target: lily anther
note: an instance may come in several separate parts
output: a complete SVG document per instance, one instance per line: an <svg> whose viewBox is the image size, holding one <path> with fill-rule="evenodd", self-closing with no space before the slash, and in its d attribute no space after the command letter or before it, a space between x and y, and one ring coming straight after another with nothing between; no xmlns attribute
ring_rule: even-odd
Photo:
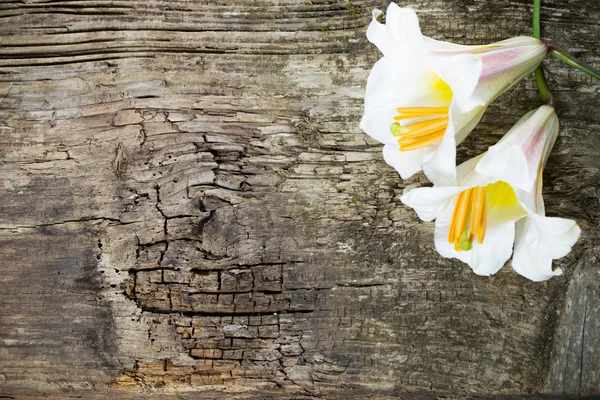
<svg viewBox="0 0 600 400"><path fill-rule="evenodd" d="M407 107L403 108L397 108L398 115L394 116L394 120L399 122L395 122L390 126L390 130L393 135L399 137L398 142L401 151L408 151L422 148L442 139L447 128L449 119L448 114L448 107Z"/></svg>

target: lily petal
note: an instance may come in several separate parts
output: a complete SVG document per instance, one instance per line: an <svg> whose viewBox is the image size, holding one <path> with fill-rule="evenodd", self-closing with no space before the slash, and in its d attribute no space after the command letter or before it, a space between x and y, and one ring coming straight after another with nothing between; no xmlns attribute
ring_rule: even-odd
<svg viewBox="0 0 600 400"><path fill-rule="evenodd" d="M424 148L413 151L403 152L399 150L399 146L396 142L395 144L385 144L383 148L383 153L384 159L388 165L392 166L400 175L402 179L407 179L422 169L422 165L430 158L433 151L431 147Z"/></svg>
<svg viewBox="0 0 600 400"><path fill-rule="evenodd" d="M506 182L515 187L525 190L530 190L533 183L530 177L528 166L528 160L520 147L514 144L506 143L501 143L490 147L476 167L475 171L480 174L490 176Z"/></svg>
<svg viewBox="0 0 600 400"><path fill-rule="evenodd" d="M549 106L542 106L537 109L528 113L518 121L496 145L490 147L488 151L476 168L476 172L502 180L514 187L527 191L531 191L537 188L536 182L540 177L546 160L558 134L559 125L554 109Z"/></svg>
<svg viewBox="0 0 600 400"><path fill-rule="evenodd" d="M448 243L448 232L450 225L450 219L447 213L445 216L440 216L436 219L435 228L435 246L437 250L443 257L450 258L456 258L468 264L477 275L487 276L495 274L506 262L511 257L515 231L515 223L510 221L502 224L493 225L488 228L485 241L481 244L477 242L473 243L472 249L468 251L455 251L453 244Z"/></svg>
<svg viewBox="0 0 600 400"><path fill-rule="evenodd" d="M420 28L418 18L414 10L407 8L400 8L396 3L391 3L388 7L386 16L387 20L386 27L392 38L395 42L412 49L420 53L423 46L423 37Z"/></svg>
<svg viewBox="0 0 600 400"><path fill-rule="evenodd" d="M450 120L446 131L435 152L430 159L423 163L423 171L430 181L442 185L452 185L452 183L456 181L456 139L454 133L454 128L451 120Z"/></svg>
<svg viewBox="0 0 600 400"><path fill-rule="evenodd" d="M421 44L423 39L416 14L413 10L405 8L400 8L396 3L391 3L388 8L386 15L387 23L383 24L378 21L383 17L383 12L377 9L373 10L372 15L372 20L367 30L367 37L370 42L376 45L381 52L386 56L391 57L403 53L423 53L423 47Z"/></svg>
<svg viewBox="0 0 600 400"><path fill-rule="evenodd" d="M533 72L541 62L547 53L547 46L539 40L531 37L516 37L486 46L488 51L482 52L482 62L483 66L480 79L471 99L473 103L485 104L490 102L502 93ZM465 107L469 107L468 103Z"/></svg>
<svg viewBox="0 0 600 400"><path fill-rule="evenodd" d="M580 237L580 228L574 221L560 218L531 215L530 218L525 218L517 223L516 232L515 249L512 266L515 271L533 281L543 281L562 273L561 269L552 270L552 260L563 257L569 253L572 247Z"/></svg>
<svg viewBox="0 0 600 400"><path fill-rule="evenodd" d="M372 20L367 29L367 39L376 46L384 55L391 53L386 47L386 30L385 25L378 21L383 17L384 13L378 9L374 9L372 12Z"/></svg>
<svg viewBox="0 0 600 400"><path fill-rule="evenodd" d="M476 107L472 110L466 113L461 112L456 101L453 101L450 107L450 118L453 124L456 143L457 145L463 142L470 132L474 129L481 119L487 108L487 105L480 107Z"/></svg>
<svg viewBox="0 0 600 400"><path fill-rule="evenodd" d="M398 138L390 133L390 126L394 121L394 116L398 107L410 107L425 104L436 106L444 105L446 101L446 95L438 90L436 84L440 78L417 57L400 64L390 57L383 57L374 66L368 79L365 97L365 111L359 127L367 134L380 142L387 144L397 143Z"/></svg>
<svg viewBox="0 0 600 400"><path fill-rule="evenodd" d="M454 186L452 187L432 187L418 188L405 192L400 199L403 203L414 209L417 213L420 219L424 221L431 221L439 215L446 214L451 214L455 197L462 189Z"/></svg>
<svg viewBox="0 0 600 400"><path fill-rule="evenodd" d="M442 76L452 89L456 96L462 111L467 112L478 106L482 106L489 103L502 93L533 71L540 63L548 51L545 44L539 40L531 37L516 37L488 45L476 46L465 46L443 42L424 37L423 42L428 52L432 68Z"/></svg>
<svg viewBox="0 0 600 400"><path fill-rule="evenodd" d="M454 98L449 106L449 120L448 127L443 139L438 146L435 153L432 157L423 163L423 169L425 174L431 182L437 185L455 185L457 181L456 158L456 146L462 142L466 137L475 127L480 120L487 107L478 107L467 113L461 112Z"/></svg>
<svg viewBox="0 0 600 400"><path fill-rule="evenodd" d="M477 98L473 99L472 97L480 78L483 67L481 58L471 54L464 54L451 57L440 57L437 61L431 64L433 68L452 89L454 96L461 111L465 113L470 111L479 106L483 106L489 103Z"/></svg>

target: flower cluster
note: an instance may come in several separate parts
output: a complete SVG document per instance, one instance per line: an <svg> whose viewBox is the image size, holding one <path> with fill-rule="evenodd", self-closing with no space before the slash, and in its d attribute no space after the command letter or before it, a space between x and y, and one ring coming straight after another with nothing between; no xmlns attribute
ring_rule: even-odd
<svg viewBox="0 0 600 400"><path fill-rule="evenodd" d="M380 22L383 12L375 10L366 36L384 55L375 65L367 81L364 115L359 126L369 135L384 144L383 152L385 160L405 179L422 170L434 186L407 190L400 200L414 209L423 221L435 220L435 247L442 256L456 258L468 264L479 275L495 274L513 254L512 267L520 274L533 281L542 281L561 273L560 269L552 270L552 260L565 256L579 237L580 229L574 221L561 218L546 217L541 193L543 168L558 134L558 119L553 107L545 105L524 115L503 138L486 152L456 167L456 148L474 128L491 102L538 67L548 50L544 43L532 37L518 37L483 46L466 46L437 41L422 35L415 12L392 3L387 10L385 25Z"/></svg>

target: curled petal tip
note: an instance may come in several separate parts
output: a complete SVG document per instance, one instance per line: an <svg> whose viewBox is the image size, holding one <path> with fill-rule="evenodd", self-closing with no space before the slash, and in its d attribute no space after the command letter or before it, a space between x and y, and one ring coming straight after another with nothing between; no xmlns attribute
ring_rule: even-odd
<svg viewBox="0 0 600 400"><path fill-rule="evenodd" d="M374 9L372 12L372 19L375 21L381 21L382 17L383 19L384 14L382 11L378 9Z"/></svg>

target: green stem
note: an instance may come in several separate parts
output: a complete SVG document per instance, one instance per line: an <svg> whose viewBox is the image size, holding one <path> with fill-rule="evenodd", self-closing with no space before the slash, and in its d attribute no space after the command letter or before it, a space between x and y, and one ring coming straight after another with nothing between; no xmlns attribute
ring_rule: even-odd
<svg viewBox="0 0 600 400"><path fill-rule="evenodd" d="M541 39L540 32L541 34L540 23L540 18L541 0L534 0L533 15L533 37L537 39Z"/></svg>
<svg viewBox="0 0 600 400"><path fill-rule="evenodd" d="M568 65L573 67L596 78L596 79L600 79L600 71L591 67L584 65L572 58L569 54L562 50L558 49L550 49L549 54L559 59Z"/></svg>
<svg viewBox="0 0 600 400"><path fill-rule="evenodd" d="M539 92L543 102L551 106L554 104L554 100L543 71L543 68L539 65L534 72L535 77Z"/></svg>
<svg viewBox="0 0 600 400"><path fill-rule="evenodd" d="M553 97L551 93L542 68L540 64L534 72L537 85L543 102L549 105L553 105ZM541 0L534 0L533 15L533 37L537 39L541 38L540 20Z"/></svg>

